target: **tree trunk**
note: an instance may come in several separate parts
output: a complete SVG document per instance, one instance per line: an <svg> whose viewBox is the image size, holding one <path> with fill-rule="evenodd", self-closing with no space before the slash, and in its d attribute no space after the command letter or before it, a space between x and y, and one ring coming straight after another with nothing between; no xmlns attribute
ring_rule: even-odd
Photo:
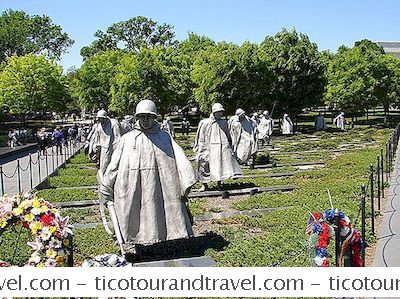
<svg viewBox="0 0 400 299"><path fill-rule="evenodd" d="M388 122L389 110L389 106L386 106L385 104L384 109L384 125L387 126Z"/></svg>
<svg viewBox="0 0 400 299"><path fill-rule="evenodd" d="M352 114L351 119L352 119L352 123L351 127L354 128L354 117Z"/></svg>

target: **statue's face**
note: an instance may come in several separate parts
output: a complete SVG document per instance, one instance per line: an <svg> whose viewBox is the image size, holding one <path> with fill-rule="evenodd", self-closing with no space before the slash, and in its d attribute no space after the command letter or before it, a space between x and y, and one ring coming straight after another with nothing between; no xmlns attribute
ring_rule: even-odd
<svg viewBox="0 0 400 299"><path fill-rule="evenodd" d="M138 120L139 120L139 124L142 130L148 130L152 128L153 124L154 121L156 117L154 115L150 114L141 114L137 116Z"/></svg>
<svg viewBox="0 0 400 299"><path fill-rule="evenodd" d="M102 124L102 125L106 123L107 122L107 118L101 117L99 117L98 120L98 122Z"/></svg>
<svg viewBox="0 0 400 299"><path fill-rule="evenodd" d="M239 120L241 121L245 118L245 114L243 114L239 116Z"/></svg>
<svg viewBox="0 0 400 299"><path fill-rule="evenodd" d="M223 113L223 111L218 111L213 113L215 118L218 119L220 119L222 117Z"/></svg>

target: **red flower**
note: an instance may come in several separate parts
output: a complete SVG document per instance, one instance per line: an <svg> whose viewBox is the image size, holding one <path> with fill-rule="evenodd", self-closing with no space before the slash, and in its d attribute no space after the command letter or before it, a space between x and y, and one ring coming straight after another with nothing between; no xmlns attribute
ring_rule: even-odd
<svg viewBox="0 0 400 299"><path fill-rule="evenodd" d="M46 225L48 226L53 225L54 221L54 217L50 215L45 215L47 214L41 216L41 222Z"/></svg>
<svg viewBox="0 0 400 299"><path fill-rule="evenodd" d="M322 267L329 267L330 265L329 259L327 257L323 262Z"/></svg>

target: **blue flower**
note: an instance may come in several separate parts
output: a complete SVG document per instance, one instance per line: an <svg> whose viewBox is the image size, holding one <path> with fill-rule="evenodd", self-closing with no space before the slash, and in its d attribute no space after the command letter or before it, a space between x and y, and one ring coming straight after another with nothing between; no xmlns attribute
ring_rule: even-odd
<svg viewBox="0 0 400 299"><path fill-rule="evenodd" d="M316 255L320 256L321 257L326 257L328 256L328 252L326 248L316 248Z"/></svg>
<svg viewBox="0 0 400 299"><path fill-rule="evenodd" d="M323 232L323 228L321 224L317 223L313 226L313 233L316 233L321 234Z"/></svg>

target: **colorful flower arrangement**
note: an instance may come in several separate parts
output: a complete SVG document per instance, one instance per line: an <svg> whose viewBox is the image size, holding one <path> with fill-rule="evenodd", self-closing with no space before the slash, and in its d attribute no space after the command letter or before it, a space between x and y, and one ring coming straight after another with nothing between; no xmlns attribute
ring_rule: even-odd
<svg viewBox="0 0 400 299"><path fill-rule="evenodd" d="M34 250L26 264L27 266L44 267L58 267L66 265L68 256L68 249L70 246L70 242L72 235L72 226L68 225L69 217L62 218L58 209L54 208L52 204L34 195L26 194L28 195L16 195L9 197L6 195L0 198L0 236L10 226L22 225L25 229L29 230L34 237L35 241L26 243ZM0 261L0 266L9 266L8 262Z"/></svg>
<svg viewBox="0 0 400 299"><path fill-rule="evenodd" d="M315 248L315 253L313 256L313 262L319 267L329 267L330 263L327 248L330 242L330 238L334 233L331 226L328 225L323 218L321 213L315 211L310 217L309 223L308 223L306 231L310 236L310 247Z"/></svg>
<svg viewBox="0 0 400 299"><path fill-rule="evenodd" d="M102 254L104 255L99 255L94 258L90 260L87 260L83 262L82 267L132 267L131 263L127 262L125 258L121 256L117 256L116 254Z"/></svg>
<svg viewBox="0 0 400 299"><path fill-rule="evenodd" d="M333 226L335 221L334 214L334 209L324 211L323 213L316 212L311 215L306 228L306 233L310 235L310 247L314 248L313 260L316 266L321 267L329 267L330 263L329 264L328 252L327 248L330 242L330 238L334 236L334 230ZM343 212L339 212L339 219L340 233L342 244L340 255L340 265L344 265L344 258L347 254L350 260L350 266L355 267L360 267L364 264L360 254L364 246L364 244L360 234L356 229L351 226L351 221Z"/></svg>

